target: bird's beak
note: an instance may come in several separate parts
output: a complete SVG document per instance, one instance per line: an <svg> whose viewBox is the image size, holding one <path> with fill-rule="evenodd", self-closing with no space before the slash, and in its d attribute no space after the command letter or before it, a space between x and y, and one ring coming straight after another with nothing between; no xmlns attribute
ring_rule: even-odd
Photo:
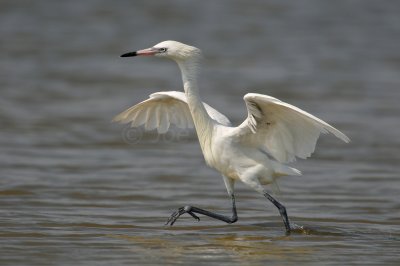
<svg viewBox="0 0 400 266"><path fill-rule="evenodd" d="M129 52L121 55L120 57L126 57L141 56L139 55L146 56L151 56L156 54L157 52L157 50L153 48L149 48L147 49L140 50L133 52Z"/></svg>

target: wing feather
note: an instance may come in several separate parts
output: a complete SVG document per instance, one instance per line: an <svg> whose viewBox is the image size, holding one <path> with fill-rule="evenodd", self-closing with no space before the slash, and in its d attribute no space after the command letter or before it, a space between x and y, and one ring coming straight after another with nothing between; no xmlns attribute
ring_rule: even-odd
<svg viewBox="0 0 400 266"><path fill-rule="evenodd" d="M149 98L129 108L116 116L113 120L113 122L130 123L132 127L138 127L144 125L145 130L152 130L157 129L158 133L162 134L167 132L171 124L172 124L182 129L193 128L194 126L191 114L187 104L186 96L183 92L173 91L167 91L163 92L152 93ZM210 117L219 123L227 126L230 125L230 121L224 115L205 103L203 103Z"/></svg>
<svg viewBox="0 0 400 266"><path fill-rule="evenodd" d="M277 160L283 163L294 161L296 157L304 159L308 157L314 152L317 141L321 133L331 133L345 142L350 142L349 138L340 131L318 118L296 107L269 96L255 93L248 93L244 97L248 112L248 118L238 127L239 133L242 136L241 141L261 149L265 150Z"/></svg>

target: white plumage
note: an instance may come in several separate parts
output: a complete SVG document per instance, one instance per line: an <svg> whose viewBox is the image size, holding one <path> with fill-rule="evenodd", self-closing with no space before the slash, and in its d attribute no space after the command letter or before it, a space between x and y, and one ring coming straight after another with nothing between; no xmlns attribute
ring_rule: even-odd
<svg viewBox="0 0 400 266"><path fill-rule="evenodd" d="M138 127L144 125L145 129L148 131L156 129L159 134L163 134L167 132L171 124L183 129L193 128L194 126L190 111L187 102L185 94L183 92L175 91L165 91L161 92L157 92L150 95L148 99L131 107L115 117L112 122L131 123L131 127ZM231 124L228 118L204 102L203 104L209 116L217 122L223 125L230 126Z"/></svg>
<svg viewBox="0 0 400 266"><path fill-rule="evenodd" d="M305 159L313 153L320 133L331 133L345 142L349 142L349 138L341 132L320 119L294 106L267 95L252 93L248 93L244 97L248 111L248 117L238 129L238 135L247 131L247 135L243 136L243 141L249 144L267 151L277 160L282 163L286 163L294 161L296 157ZM252 131L248 132L247 127Z"/></svg>
<svg viewBox="0 0 400 266"><path fill-rule="evenodd" d="M164 57L174 60L179 66L181 70L184 89L185 93L174 91L159 92L151 94L150 98L128 109L115 117L114 121L125 123L131 123L132 128L144 125L145 130L156 130L161 134L167 132L171 124L181 128L191 128L195 127L206 163L222 174L228 192L232 200L232 216L228 217L191 206L182 207L172 214L167 223L172 225L182 214L187 213L198 220L197 214L201 214L230 223L236 222L237 218L234 193L234 184L237 179L241 181L265 196L278 208L283 219L287 233L291 230L285 207L277 201L266 191L262 185L273 183L277 177L285 175L300 175L300 171L285 164L295 161L296 157L304 159L310 156L314 152L317 141L321 133L331 133L345 142L349 142L349 138L340 131L318 118L294 106L267 95L249 93L244 96L248 116L242 124L236 127L231 126L229 119L213 108L201 101L197 81L197 74L202 57L201 51L197 48L174 41L164 41L150 48L122 55L122 57L143 55Z"/></svg>

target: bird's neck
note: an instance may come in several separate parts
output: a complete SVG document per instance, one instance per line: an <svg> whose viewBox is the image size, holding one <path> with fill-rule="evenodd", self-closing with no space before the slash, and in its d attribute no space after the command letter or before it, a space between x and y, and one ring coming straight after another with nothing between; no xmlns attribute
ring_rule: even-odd
<svg viewBox="0 0 400 266"><path fill-rule="evenodd" d="M188 105L193 119L195 127L203 152L206 150L203 150L210 145L210 136L212 133L212 129L213 121L208 114L201 100L197 81L200 68L200 64L199 60L194 60L192 61L178 62L182 75L183 84L185 93L187 98Z"/></svg>

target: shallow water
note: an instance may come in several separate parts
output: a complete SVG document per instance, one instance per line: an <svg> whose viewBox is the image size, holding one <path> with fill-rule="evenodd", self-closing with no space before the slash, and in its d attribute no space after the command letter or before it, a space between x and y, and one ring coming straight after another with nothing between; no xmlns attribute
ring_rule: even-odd
<svg viewBox="0 0 400 266"><path fill-rule="evenodd" d="M263 265L302 264L313 265L398 264L400 245L399 151L400 79L400 4L395 1L205 1L198 2L179 1L55 1L0 1L0 33L2 37L0 59L0 170L0 265L7 265L155 265L164 264ZM199 222L184 216L172 227L163 226L170 213L180 206L190 204L228 214L230 203L220 175L205 166L196 138L189 132L173 132L159 138L109 123L113 116L127 107L146 98L148 94L162 90L182 90L178 68L171 62L147 58L119 59L122 53L152 45L164 39L177 39L203 48L206 58L201 85L204 100L224 113L237 124L245 118L244 93L251 92L269 94L307 110L338 127L352 139L351 144L344 144L330 136L322 136L312 159L299 161L293 165L304 173L302 177L286 177L279 180L280 192L277 196L287 208L291 221L302 228L287 237L277 210L253 191L237 183L238 222L230 226L203 216Z"/></svg>

